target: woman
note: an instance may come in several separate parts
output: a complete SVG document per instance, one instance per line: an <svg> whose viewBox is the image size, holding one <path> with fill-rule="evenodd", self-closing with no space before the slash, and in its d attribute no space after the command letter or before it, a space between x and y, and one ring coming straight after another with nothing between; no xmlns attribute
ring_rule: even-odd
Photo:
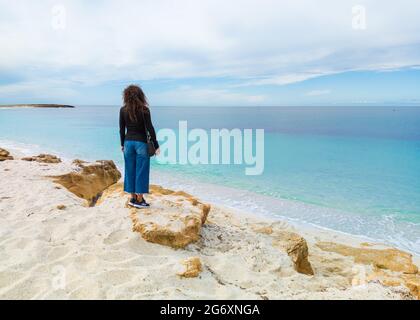
<svg viewBox="0 0 420 320"><path fill-rule="evenodd" d="M128 205L139 208L148 207L149 205L144 198L144 194L149 193L149 184L150 158L148 150L148 134L150 135L150 139L156 150L155 154L160 155L159 145L156 139L156 134L152 124L150 111L147 100L143 91L139 86L130 85L123 92L124 105L120 110L119 125L120 123L120 131L121 147L124 154L125 166L124 191L132 195Z"/></svg>

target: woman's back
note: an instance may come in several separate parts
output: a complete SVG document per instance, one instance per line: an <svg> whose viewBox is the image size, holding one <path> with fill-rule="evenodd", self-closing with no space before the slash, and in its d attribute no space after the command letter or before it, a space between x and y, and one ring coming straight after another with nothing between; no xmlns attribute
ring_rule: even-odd
<svg viewBox="0 0 420 320"><path fill-rule="evenodd" d="M146 135L145 128L145 123L143 119L143 117L139 111L137 115L136 114L136 119L131 119L129 115L126 107L122 107L120 111L120 117L122 117L124 122L127 129L126 135L126 139L130 140L130 139L135 137L138 136L144 136Z"/></svg>
<svg viewBox="0 0 420 320"><path fill-rule="evenodd" d="M120 110L120 131L121 145L124 145L125 140L139 141L147 143L147 135L146 128L154 145L156 149L159 147L157 142L156 137L155 131L151 121L151 117L150 112L148 108L139 109L135 115L135 117L130 117L127 107L122 107Z"/></svg>

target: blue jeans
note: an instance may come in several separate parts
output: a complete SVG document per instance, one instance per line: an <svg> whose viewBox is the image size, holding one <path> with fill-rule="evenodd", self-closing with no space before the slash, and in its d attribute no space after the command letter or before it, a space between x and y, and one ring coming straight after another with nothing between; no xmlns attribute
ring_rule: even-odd
<svg viewBox="0 0 420 320"><path fill-rule="evenodd" d="M124 191L130 193L143 194L149 192L149 182L150 162L150 158L148 154L148 147L146 143L138 141L127 140L124 144L125 175L124 184Z"/></svg>

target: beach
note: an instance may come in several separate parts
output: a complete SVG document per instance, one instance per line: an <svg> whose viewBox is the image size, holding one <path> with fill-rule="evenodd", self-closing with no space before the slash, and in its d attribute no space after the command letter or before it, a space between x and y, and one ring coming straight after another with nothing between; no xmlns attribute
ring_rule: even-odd
<svg viewBox="0 0 420 320"><path fill-rule="evenodd" d="M121 179L102 190L99 197L90 196L87 189L77 195L80 190L69 190L63 181L57 178L70 173L79 174L86 165L65 160L57 163L42 157L24 161L18 150L8 149L11 158L0 162L0 299L7 299L419 299L418 257L383 244L371 242L367 243L360 238L329 230L291 224L281 220L265 218L254 212L241 211L209 201L205 202L180 190L170 190L154 185L148 198L153 207L146 214L127 207L127 196L122 193ZM185 225L179 224L182 219L190 219ZM102 169L105 164L101 162L97 167ZM186 224L197 223L191 228Z"/></svg>

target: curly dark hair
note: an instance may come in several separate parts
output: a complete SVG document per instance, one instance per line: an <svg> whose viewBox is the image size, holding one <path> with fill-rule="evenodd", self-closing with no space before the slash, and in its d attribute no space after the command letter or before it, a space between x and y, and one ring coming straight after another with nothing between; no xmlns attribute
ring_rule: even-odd
<svg viewBox="0 0 420 320"><path fill-rule="evenodd" d="M123 94L124 106L127 110L129 118L136 123L139 111L149 112L148 103L147 99L143 91L140 86L136 85L130 85L124 90Z"/></svg>

